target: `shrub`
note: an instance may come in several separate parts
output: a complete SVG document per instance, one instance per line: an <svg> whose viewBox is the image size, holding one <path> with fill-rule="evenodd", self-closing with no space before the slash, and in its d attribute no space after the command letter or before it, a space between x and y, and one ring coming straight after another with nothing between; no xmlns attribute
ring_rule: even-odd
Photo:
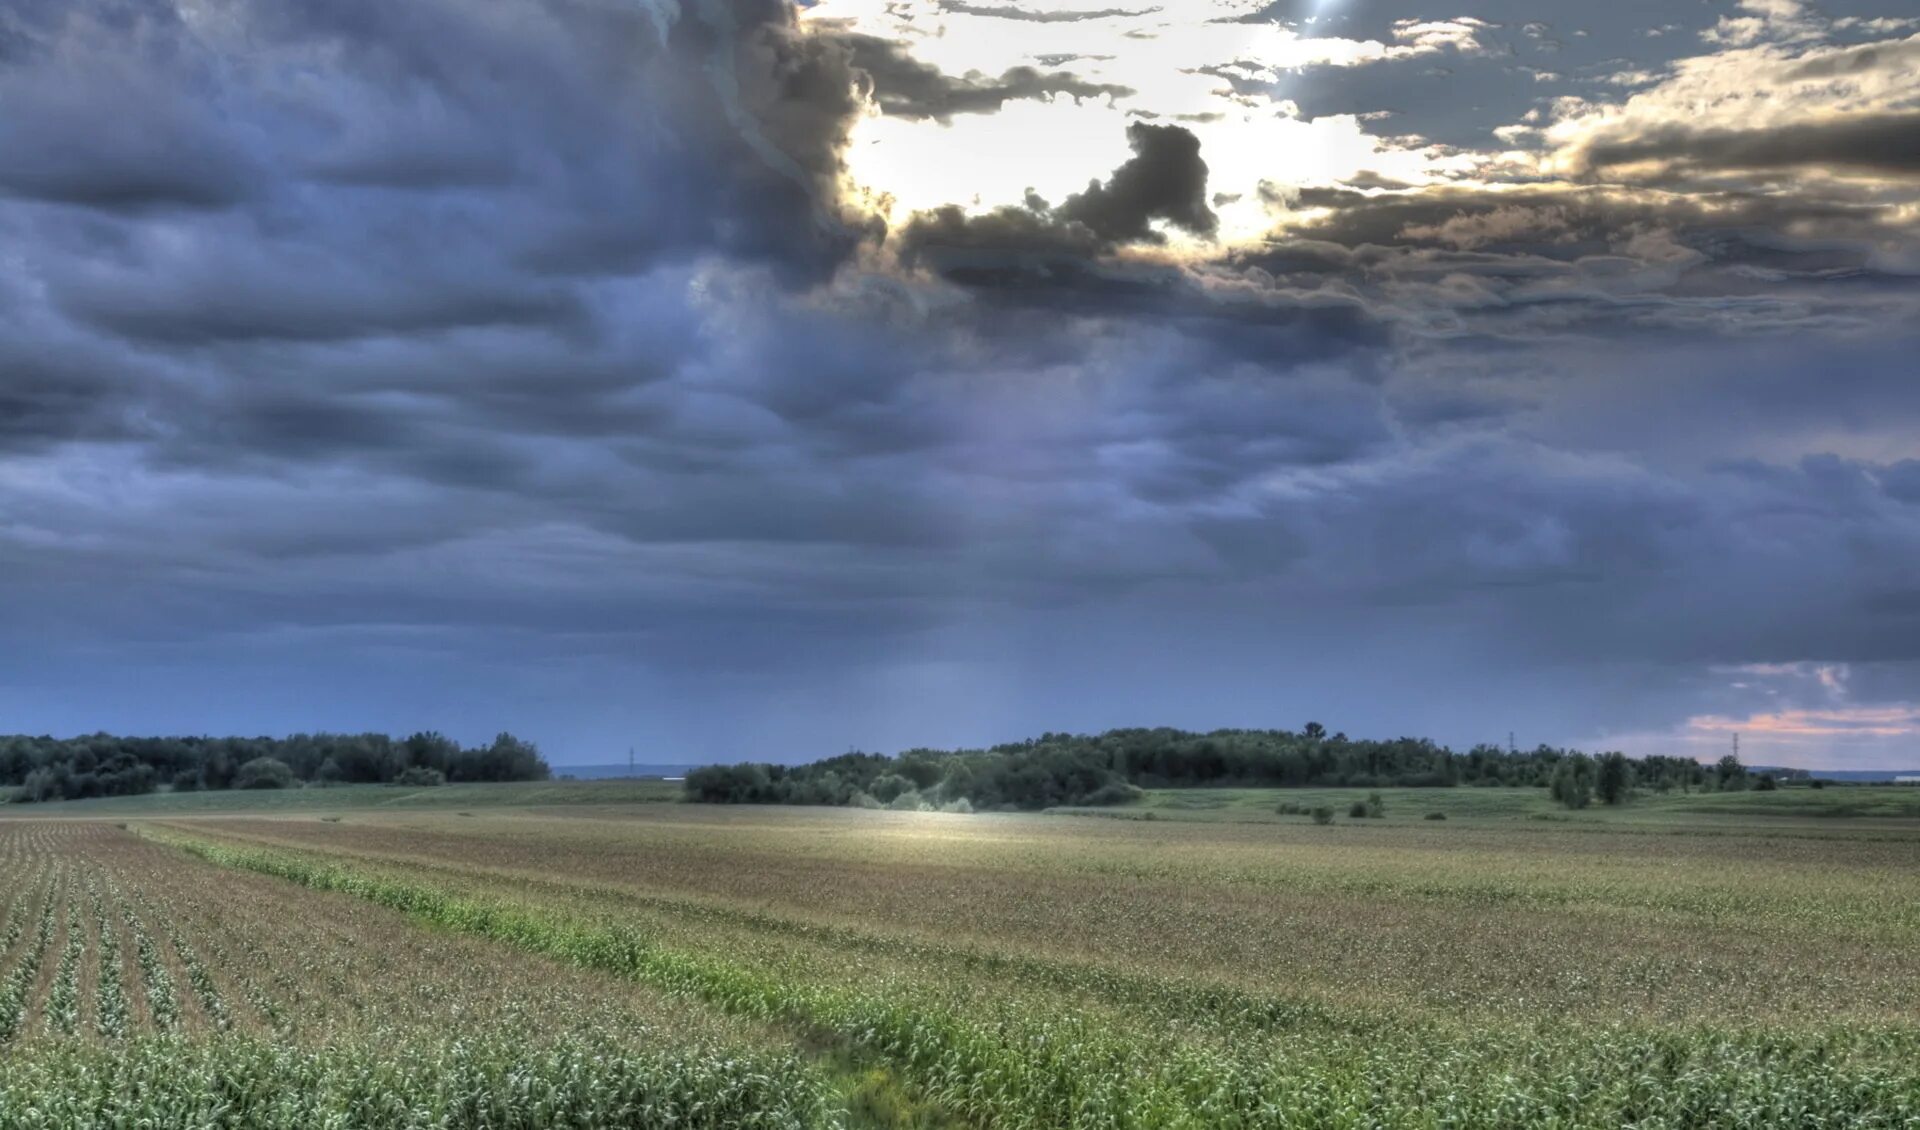
<svg viewBox="0 0 1920 1130"><path fill-rule="evenodd" d="M260 757L249 761L241 766L233 781L233 787L239 789L282 789L291 787L296 783L293 773L286 763L272 757Z"/></svg>
<svg viewBox="0 0 1920 1130"><path fill-rule="evenodd" d="M1312 809L1311 814L1313 821L1319 825L1331 824L1335 814L1331 807L1322 805Z"/></svg>
<svg viewBox="0 0 1920 1130"><path fill-rule="evenodd" d="M1284 816L1293 815L1306 815L1309 811L1308 807L1297 802L1289 801L1283 801L1275 809L1276 814Z"/></svg>
<svg viewBox="0 0 1920 1130"><path fill-rule="evenodd" d="M1108 806L1130 803L1140 798L1143 794L1143 790L1123 782L1114 781L1104 785L1083 797L1079 803L1086 806Z"/></svg>
<svg viewBox="0 0 1920 1130"><path fill-rule="evenodd" d="M884 805L888 810L916 812L923 811L926 807L919 792L911 789L898 795Z"/></svg>
<svg viewBox="0 0 1920 1130"><path fill-rule="evenodd" d="M875 797L865 791L855 791L846 804L851 807L876 810L884 807Z"/></svg>
<svg viewBox="0 0 1920 1130"><path fill-rule="evenodd" d="M940 812L954 814L973 814L974 808L970 801L965 797L961 797L955 800L942 804L939 809Z"/></svg>
<svg viewBox="0 0 1920 1130"><path fill-rule="evenodd" d="M1365 815L1369 818L1383 818L1385 810L1384 800L1379 792L1370 792L1364 803Z"/></svg>
<svg viewBox="0 0 1920 1130"><path fill-rule="evenodd" d="M446 775L437 769L421 766L412 766L395 776L395 784L405 786L436 787L446 785Z"/></svg>
<svg viewBox="0 0 1920 1130"><path fill-rule="evenodd" d="M1550 784L1550 792L1553 799L1570 809L1583 809L1592 801L1594 783L1594 768L1592 759L1580 754L1576 754L1561 761L1555 771Z"/></svg>
<svg viewBox="0 0 1920 1130"><path fill-rule="evenodd" d="M1771 773L1763 773L1757 779L1754 786L1757 791L1773 791L1777 789L1777 781Z"/></svg>
<svg viewBox="0 0 1920 1130"><path fill-rule="evenodd" d="M1433 811L1425 814L1424 819L1432 821L1435 820L1447 820L1446 813L1439 811Z"/></svg>
<svg viewBox="0 0 1920 1130"><path fill-rule="evenodd" d="M1363 819L1368 817L1369 813L1368 806L1365 801L1357 800L1350 805L1348 812L1348 816L1353 819Z"/></svg>
<svg viewBox="0 0 1920 1130"><path fill-rule="evenodd" d="M914 782L899 774L885 774L874 779L867 791L877 800L884 804L890 803L903 794L917 791Z"/></svg>
<svg viewBox="0 0 1920 1130"><path fill-rule="evenodd" d="M1595 790L1604 804L1612 806L1620 804L1625 800L1631 779L1631 769L1625 756L1618 752L1609 752L1599 757Z"/></svg>

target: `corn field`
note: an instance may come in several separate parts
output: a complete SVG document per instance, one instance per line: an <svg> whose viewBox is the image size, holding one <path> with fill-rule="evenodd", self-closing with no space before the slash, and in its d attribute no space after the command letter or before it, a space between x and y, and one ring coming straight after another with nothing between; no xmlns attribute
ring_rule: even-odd
<svg viewBox="0 0 1920 1130"><path fill-rule="evenodd" d="M375 906L212 867L108 825L0 824L0 1127L390 1127L815 1126L842 1120L830 1082L800 1056L720 1017L468 937L425 930Z"/></svg>
<svg viewBox="0 0 1920 1130"><path fill-rule="evenodd" d="M0 1022L7 1023L0 1126L80 1126L147 1117L146 1125L1224 1127L1910 1127L1920 1123L1920 978L1913 839L1897 834L1650 836L1474 828L1326 831L919 814L673 811L646 814L434 813L327 820L229 818L115 825L1 823Z"/></svg>

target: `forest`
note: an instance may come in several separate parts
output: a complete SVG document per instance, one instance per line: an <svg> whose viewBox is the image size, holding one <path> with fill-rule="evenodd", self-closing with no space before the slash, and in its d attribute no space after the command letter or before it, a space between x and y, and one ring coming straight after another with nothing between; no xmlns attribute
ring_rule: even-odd
<svg viewBox="0 0 1920 1130"><path fill-rule="evenodd" d="M545 780L550 768L535 745L504 732L486 745L467 747L437 732L420 732L401 739L384 734L298 734L287 737L132 737L97 734L62 739L17 735L0 737L0 791L11 787L13 803L145 794L161 790L187 791L371 783L426 785L454 782Z"/></svg>
<svg viewBox="0 0 1920 1130"><path fill-rule="evenodd" d="M1145 788L1208 786L1267 787L1543 787L1572 809L1594 802L1618 803L1632 790L1772 788L1774 777L1753 775L1731 758L1711 769L1687 758L1659 756L1631 759L1614 752L1597 756L1543 745L1530 750L1510 750L1484 743L1460 753L1425 738L1355 739L1310 722L1297 731L1228 729L1199 733L1167 728L1119 729L1096 735L1048 733L1034 739L975 750L913 749L894 756L853 752L802 765L745 764L702 768L687 775L687 798L698 802L833 805L911 809L1038 809L1060 805L1095 806L1125 803Z"/></svg>

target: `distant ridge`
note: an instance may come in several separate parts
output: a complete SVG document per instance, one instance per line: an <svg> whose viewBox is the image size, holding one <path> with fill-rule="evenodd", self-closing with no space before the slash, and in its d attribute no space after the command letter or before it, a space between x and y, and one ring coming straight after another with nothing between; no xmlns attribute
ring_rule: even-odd
<svg viewBox="0 0 1920 1130"><path fill-rule="evenodd" d="M626 762L580 765L553 765L552 770L555 777L570 777L583 780L592 780L634 778L680 778L697 766L693 764L675 764L641 763L630 766Z"/></svg>

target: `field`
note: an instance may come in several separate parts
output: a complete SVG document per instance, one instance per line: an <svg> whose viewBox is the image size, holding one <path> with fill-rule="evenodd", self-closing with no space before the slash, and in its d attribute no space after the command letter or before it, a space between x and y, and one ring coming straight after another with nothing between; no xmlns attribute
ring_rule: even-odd
<svg viewBox="0 0 1920 1130"><path fill-rule="evenodd" d="M93 820L83 805L48 805L43 819L0 821L0 1126L96 1126L156 1111L148 1125L422 1126L759 1125L1020 1127L1913 1126L1920 1117L1920 825L1885 789L1652 799L1618 812L1555 814L1524 790L1390 791L1386 818L1321 825L1273 812L1279 793L1162 793L1104 818L663 805L615 792L459 798L196 813L162 803Z"/></svg>

